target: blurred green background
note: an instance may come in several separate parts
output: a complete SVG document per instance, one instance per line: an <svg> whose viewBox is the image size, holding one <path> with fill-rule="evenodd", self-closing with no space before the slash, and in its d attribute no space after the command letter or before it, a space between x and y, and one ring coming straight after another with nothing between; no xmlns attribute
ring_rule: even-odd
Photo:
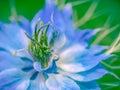
<svg viewBox="0 0 120 90"><path fill-rule="evenodd" d="M44 0L14 0L16 8L17 13L18 15L22 15L29 19L30 21L32 19L35 14L35 12L36 14L38 10L43 7L44 3ZM11 10L10 1L13 1L11 0L0 0L0 12L1 10L0 16L0 20L7 22L9 21L9 17L11 16Z"/></svg>
<svg viewBox="0 0 120 90"><path fill-rule="evenodd" d="M81 29L87 29L92 28L90 29L102 28L101 32L100 32L95 36L91 42L91 44L98 44L110 46L115 40L117 38L120 31L120 0L58 0L58 3L59 7L63 7L66 3L71 3L73 6L73 15L75 26ZM16 10L18 15L22 15L26 17L27 19L32 20L32 19L39 9L41 9L44 5L45 1L43 0L14 0L15 2ZM102 88L102 90L120 90L120 81L118 80L114 77L110 75L105 75L102 79L98 80ZM10 0L0 0L0 21L6 22L10 22L11 11ZM120 53L119 55L120 47L118 50L117 56L105 61L105 63L106 63L112 66L120 66ZM109 71L113 72L118 76L120 77L120 68L115 68L117 69L106 67ZM109 85L102 85L103 81L105 83L109 83Z"/></svg>

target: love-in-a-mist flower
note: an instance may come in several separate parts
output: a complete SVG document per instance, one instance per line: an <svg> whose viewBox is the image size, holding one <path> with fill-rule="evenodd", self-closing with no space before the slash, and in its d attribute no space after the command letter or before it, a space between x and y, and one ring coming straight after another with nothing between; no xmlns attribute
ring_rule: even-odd
<svg viewBox="0 0 120 90"><path fill-rule="evenodd" d="M23 18L20 19L20 24L22 27L18 26L18 24L5 24L1 23L0 26L0 90L100 90L100 88L95 81L95 80L100 78L108 72L104 69L100 63L101 60L104 60L110 57L110 55L104 54L104 47L97 45L89 46L88 43L93 35L98 31L96 30L89 30L91 29L83 30L76 30L73 25L72 16L72 12L71 5L67 4L63 9L59 10L58 9L56 5L51 1L47 0L46 2L46 6L41 10L40 10L30 23L26 20Z"/></svg>

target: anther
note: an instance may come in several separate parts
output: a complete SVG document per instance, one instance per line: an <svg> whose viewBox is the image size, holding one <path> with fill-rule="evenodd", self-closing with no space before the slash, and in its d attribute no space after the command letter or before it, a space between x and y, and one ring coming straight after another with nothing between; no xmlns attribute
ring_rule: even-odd
<svg viewBox="0 0 120 90"><path fill-rule="evenodd" d="M24 49L15 50L12 54L13 56L17 56L17 54L26 50L27 49L22 48Z"/></svg>

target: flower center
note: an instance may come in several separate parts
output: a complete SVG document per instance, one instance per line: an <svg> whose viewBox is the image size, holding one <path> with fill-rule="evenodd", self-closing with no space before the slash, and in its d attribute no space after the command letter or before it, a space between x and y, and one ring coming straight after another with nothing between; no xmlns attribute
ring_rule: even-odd
<svg viewBox="0 0 120 90"><path fill-rule="evenodd" d="M49 28L50 24L51 23L45 24L41 23L43 22L38 22L35 27L35 31L32 37L32 38L28 36L30 39L31 40L28 47L28 50L31 55L34 59L35 61L40 63L42 68L45 68L49 66L49 62L51 62L51 60L57 60L58 58L58 57L53 51L51 48L51 46L49 45L47 32ZM40 23L40 26L38 26L38 23Z"/></svg>

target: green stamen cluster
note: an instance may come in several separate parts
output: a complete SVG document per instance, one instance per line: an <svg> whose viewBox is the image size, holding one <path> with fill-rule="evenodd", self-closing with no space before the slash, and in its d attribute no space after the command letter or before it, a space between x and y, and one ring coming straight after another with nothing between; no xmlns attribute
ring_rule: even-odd
<svg viewBox="0 0 120 90"><path fill-rule="evenodd" d="M40 62L43 68L47 67L48 65L48 63L50 59L51 53L51 49L48 42L47 32L50 24L49 23L47 24L43 24L41 21L40 24L41 22L40 27L41 28L37 29L38 27L38 22L36 25L34 34L31 39L31 41L28 48L29 52L31 53L35 61Z"/></svg>

